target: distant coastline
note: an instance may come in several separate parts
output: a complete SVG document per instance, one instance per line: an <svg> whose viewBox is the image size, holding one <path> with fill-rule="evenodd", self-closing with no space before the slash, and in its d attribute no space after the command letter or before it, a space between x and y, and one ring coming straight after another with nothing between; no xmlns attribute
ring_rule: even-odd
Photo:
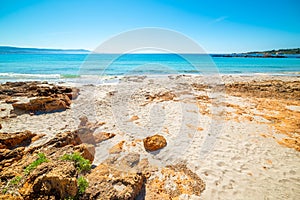
<svg viewBox="0 0 300 200"><path fill-rule="evenodd" d="M237 57L258 58L300 58L300 48L295 48L293 49L281 49L277 50L261 51L257 51L242 53L235 53L221 54L217 53L213 54L209 54L210 56L215 57ZM24 48L20 47L4 46L0 46L0 54L87 54L92 53L91 51L84 49L55 49L33 48ZM153 53L156 54L158 53Z"/></svg>
<svg viewBox="0 0 300 200"><path fill-rule="evenodd" d="M244 53L240 53L222 54L211 54L212 57L241 57L260 58L300 58L300 48L296 48L292 49L281 49L277 50L261 51L257 51Z"/></svg>
<svg viewBox="0 0 300 200"><path fill-rule="evenodd" d="M90 51L83 49L53 49L35 48L24 48L18 47L4 46L0 46L0 54L86 54L90 53Z"/></svg>

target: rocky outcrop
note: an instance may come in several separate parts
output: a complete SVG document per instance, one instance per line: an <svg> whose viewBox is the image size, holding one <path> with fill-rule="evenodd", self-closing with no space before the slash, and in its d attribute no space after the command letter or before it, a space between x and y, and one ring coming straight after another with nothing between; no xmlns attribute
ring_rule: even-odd
<svg viewBox="0 0 300 200"><path fill-rule="evenodd" d="M6 133L0 133L0 148L4 148L11 149L22 146L26 146L30 144L33 137L37 135L29 131L22 131L24 132Z"/></svg>
<svg viewBox="0 0 300 200"><path fill-rule="evenodd" d="M43 97L32 99L28 102L24 103L14 103L12 104L15 113L20 113L24 112L33 113L37 114L54 112L59 111L63 111L70 107L70 101L69 97L65 95L63 98Z"/></svg>
<svg viewBox="0 0 300 200"><path fill-rule="evenodd" d="M93 136L93 132L88 128L80 128L80 129L63 133L60 133L54 138L42 145L28 148L20 147L18 149L19 143L5 142L7 146L12 147L12 150L8 149L0 149L0 188L2 192L0 195L0 199L6 198L23 199L63 199L78 196L78 180L79 174L86 173L86 171L82 171L82 169L87 170L86 165L94 160L95 148L93 144L82 143L84 142L90 142L94 143ZM62 159L64 155L75 155L74 160ZM21 138L19 141L23 144Z"/></svg>
<svg viewBox="0 0 300 200"><path fill-rule="evenodd" d="M13 107L16 114L22 114L27 112L36 114L54 112L59 111L63 111L70 107L71 101L72 99L76 99L79 93L79 89L75 88L68 87L62 86L58 86L44 82L32 81L34 82L8 82L0 85L0 99L6 99L5 102L7 103L11 103ZM15 97L24 97L31 98L28 102L24 102L20 101Z"/></svg>
<svg viewBox="0 0 300 200"><path fill-rule="evenodd" d="M71 162L61 161L51 162L44 163L39 166L31 173L27 176L22 188L19 189L20 195L26 199L36 199L46 197L55 197L55 199L64 199L68 197L72 197L76 196L78 188L77 187L77 171L75 167Z"/></svg>
<svg viewBox="0 0 300 200"><path fill-rule="evenodd" d="M91 169L90 163L94 161L95 150L93 132L97 125L86 121L77 130L60 133L46 143L39 146L24 148L26 147L18 147L19 143L9 143L12 149L0 149L0 191L0 199L66 199L70 198L83 199L117 199L121 200L142 199L175 199L180 197L180 195L199 195L204 190L205 186L202 180L195 174L183 165L170 166L160 169L150 164L146 158L142 158L138 153L132 153L126 154L122 147L126 141L122 141L110 150L113 152L105 161ZM151 150L161 148L166 145L166 139L159 135L155 135L148 138L146 142ZM79 184L82 177L88 182L85 186Z"/></svg>
<svg viewBox="0 0 300 200"><path fill-rule="evenodd" d="M145 198L146 200L159 199L164 200L175 199L179 199L181 195L189 196L193 195L198 197L204 191L205 187L205 183L194 173L183 164L176 164L178 165L168 166L158 171L149 178L146 184L146 191Z"/></svg>
<svg viewBox="0 0 300 200"><path fill-rule="evenodd" d="M144 146L147 151L155 151L161 149L167 145L167 141L166 140L163 136L156 134L157 135L150 136L146 138L143 140Z"/></svg>
<svg viewBox="0 0 300 200"><path fill-rule="evenodd" d="M72 99L76 99L79 93L79 89L75 88L68 87L62 86L57 86L53 84L49 84L48 82L32 81L30 82L7 82L0 85L0 99L4 99L6 98L11 99L11 97L53 97L56 95L62 94L67 95L72 101Z"/></svg>
<svg viewBox="0 0 300 200"><path fill-rule="evenodd" d="M228 84L225 85L226 93L229 93L230 95L246 97L270 98L286 99L293 100L300 100L300 81L291 81L293 82L285 81L275 80L272 80L268 81L263 81L239 82Z"/></svg>
<svg viewBox="0 0 300 200"><path fill-rule="evenodd" d="M142 174L134 173L130 173L125 171L121 171L114 167L105 164L101 164L94 169L93 169L91 173L87 175L87 179L89 183L89 186L84 195L84 199L98 199L109 200L113 199L120 200L133 200L140 192L143 186L144 180Z"/></svg>

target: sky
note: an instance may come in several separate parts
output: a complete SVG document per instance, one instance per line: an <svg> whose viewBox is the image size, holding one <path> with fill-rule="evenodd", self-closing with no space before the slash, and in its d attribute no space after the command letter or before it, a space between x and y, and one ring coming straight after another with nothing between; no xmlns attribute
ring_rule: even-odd
<svg viewBox="0 0 300 200"><path fill-rule="evenodd" d="M210 0L86 0L0 0L0 46L6 46L73 49L84 49L93 50L102 43L114 36L124 32L139 28L150 27L162 28L176 31L190 38L196 42L208 53L232 53L287 48L300 48L300 0L294 0L258 0L244 1L228 0L224 1Z"/></svg>

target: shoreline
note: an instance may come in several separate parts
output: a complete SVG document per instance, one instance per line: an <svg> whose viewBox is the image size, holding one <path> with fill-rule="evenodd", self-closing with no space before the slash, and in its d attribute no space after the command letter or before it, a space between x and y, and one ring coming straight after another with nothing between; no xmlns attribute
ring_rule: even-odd
<svg viewBox="0 0 300 200"><path fill-rule="evenodd" d="M1 78L1 72L0 75L0 83L11 82L21 82L42 81L40 82L46 81L50 83L57 84L63 83L68 84L68 83L73 85L76 84L82 85L87 84L103 85L108 84L118 84L122 80L127 77L132 78L136 77L151 78L162 78L186 76L189 77L219 77L222 79L227 79L232 77L235 78L244 78L253 77L253 79L282 79L286 80L290 78L292 79L296 79L300 77L300 71L298 72L289 72L277 74L271 73L244 73L222 74L196 74L192 73L172 74L157 74L135 75L107 75L103 76L91 75L70 75L73 76L78 76L75 78L64 78L58 74L53 74L51 75L45 74L46 78L38 78L41 74L19 74L20 77L24 75L26 78ZM14 76L13 72L10 76ZM3 74L9 74L8 72ZM56 77L54 78L48 78L50 77ZM33 77L29 78L26 76Z"/></svg>

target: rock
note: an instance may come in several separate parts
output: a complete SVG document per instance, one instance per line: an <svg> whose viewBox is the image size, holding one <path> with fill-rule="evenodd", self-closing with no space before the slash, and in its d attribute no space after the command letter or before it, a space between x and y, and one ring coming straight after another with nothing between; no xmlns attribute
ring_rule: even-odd
<svg viewBox="0 0 300 200"><path fill-rule="evenodd" d="M45 134L38 134L32 138L31 141L32 142L34 142L47 135Z"/></svg>
<svg viewBox="0 0 300 200"><path fill-rule="evenodd" d="M67 109L68 107L66 101L59 98L45 97L40 97L42 98L31 99L29 102L25 103L16 103L12 104L13 107L15 112L18 113L22 112L32 112L36 114L54 112L59 111L63 111Z"/></svg>
<svg viewBox="0 0 300 200"><path fill-rule="evenodd" d="M174 199L178 199L182 195L186 195L191 196L191 195L199 197L201 193L205 190L205 183L194 173L190 170L183 164L178 164L176 165L168 166L153 174L148 180L146 184L145 193L145 200L160 199L165 200Z"/></svg>
<svg viewBox="0 0 300 200"><path fill-rule="evenodd" d="M134 121L139 119L139 117L135 115L131 117L130 120L130 121Z"/></svg>
<svg viewBox="0 0 300 200"><path fill-rule="evenodd" d="M16 198L27 199L64 199L70 197L74 197L77 195L78 187L77 185L78 171L73 161L65 161L60 158L66 154L71 154L78 151L82 157L93 162L95 151L94 145L82 143L82 140L78 137L79 131L76 130L58 134L52 139L46 143L38 146L31 147L27 149L23 147L16 148L12 150L6 149L0 149L0 188L1 190L6 188L10 180L17 176L22 177L22 181L17 185L13 187L10 187L8 193L15 193ZM23 170L38 159L37 153L42 153L46 156L47 162L43 162L35 167L27 175ZM0 193L0 199L3 197Z"/></svg>
<svg viewBox="0 0 300 200"><path fill-rule="evenodd" d="M152 94L154 95L149 94L145 95L146 99L150 101L159 101L157 102L169 101L173 100L176 96L174 93L167 91L162 91L156 94Z"/></svg>
<svg viewBox="0 0 300 200"><path fill-rule="evenodd" d="M116 134L113 133L101 132L100 133L94 134L95 141L96 143L100 143L101 142L109 139L114 137Z"/></svg>
<svg viewBox="0 0 300 200"><path fill-rule="evenodd" d="M92 163L94 159L95 153L95 146L91 144L81 144L76 146L75 145L74 150L75 152L79 152L81 155L83 157L88 160Z"/></svg>
<svg viewBox="0 0 300 200"><path fill-rule="evenodd" d="M80 128L75 131L74 132L76 138L74 139L80 143L96 144L95 139L93 133L95 131L89 128Z"/></svg>
<svg viewBox="0 0 300 200"><path fill-rule="evenodd" d="M124 143L126 142L124 141L122 141L112 147L109 151L110 154L114 154L122 152Z"/></svg>
<svg viewBox="0 0 300 200"><path fill-rule="evenodd" d="M116 168L112 168L112 167L105 164L101 164L94 169L93 169L91 173L87 175L87 179L89 183L89 186L84 194L83 199L99 199L108 200L112 199L121 200L132 200L136 198L142 189L143 185L144 179L142 175L138 173L131 173L124 171L120 171Z"/></svg>
<svg viewBox="0 0 300 200"><path fill-rule="evenodd" d="M10 104L18 102L18 100L9 98L5 100L5 103Z"/></svg>
<svg viewBox="0 0 300 200"><path fill-rule="evenodd" d="M95 144L95 140L93 136L93 132L89 129L85 128L81 128L74 131L69 131L61 133L59 133L52 139L45 144L45 146L52 146L58 148L58 147L62 147L68 145L78 145L83 143L94 144Z"/></svg>
<svg viewBox="0 0 300 200"><path fill-rule="evenodd" d="M9 165L9 166L16 161L20 160L24 154L24 147L20 147L12 150L6 149L0 149L0 168L4 167L5 165Z"/></svg>
<svg viewBox="0 0 300 200"><path fill-rule="evenodd" d="M27 199L35 199L48 196L53 196L57 199L64 199L68 197L72 197L76 196L77 192L77 170L72 162L60 161L56 162L49 162L43 163L36 168L26 179L26 181L23 186L18 192Z"/></svg>
<svg viewBox="0 0 300 200"><path fill-rule="evenodd" d="M9 97L25 96L30 97L35 97L50 96L58 94L68 95L69 99L75 99L79 94L79 89L75 88L68 87L62 86L53 86L52 84L44 83L37 81L32 81L30 82L7 82L3 84L0 85L0 91L1 99Z"/></svg>
<svg viewBox="0 0 300 200"><path fill-rule="evenodd" d="M22 131L24 132L6 133L0 133L0 142L2 145L6 145L4 146L9 149L13 149L20 146L26 146L30 144L33 137L37 135L29 131Z"/></svg>
<svg viewBox="0 0 300 200"><path fill-rule="evenodd" d="M163 148L167 145L167 141L166 140L163 136L157 134L146 138L143 140L144 146L147 151L155 151Z"/></svg>

